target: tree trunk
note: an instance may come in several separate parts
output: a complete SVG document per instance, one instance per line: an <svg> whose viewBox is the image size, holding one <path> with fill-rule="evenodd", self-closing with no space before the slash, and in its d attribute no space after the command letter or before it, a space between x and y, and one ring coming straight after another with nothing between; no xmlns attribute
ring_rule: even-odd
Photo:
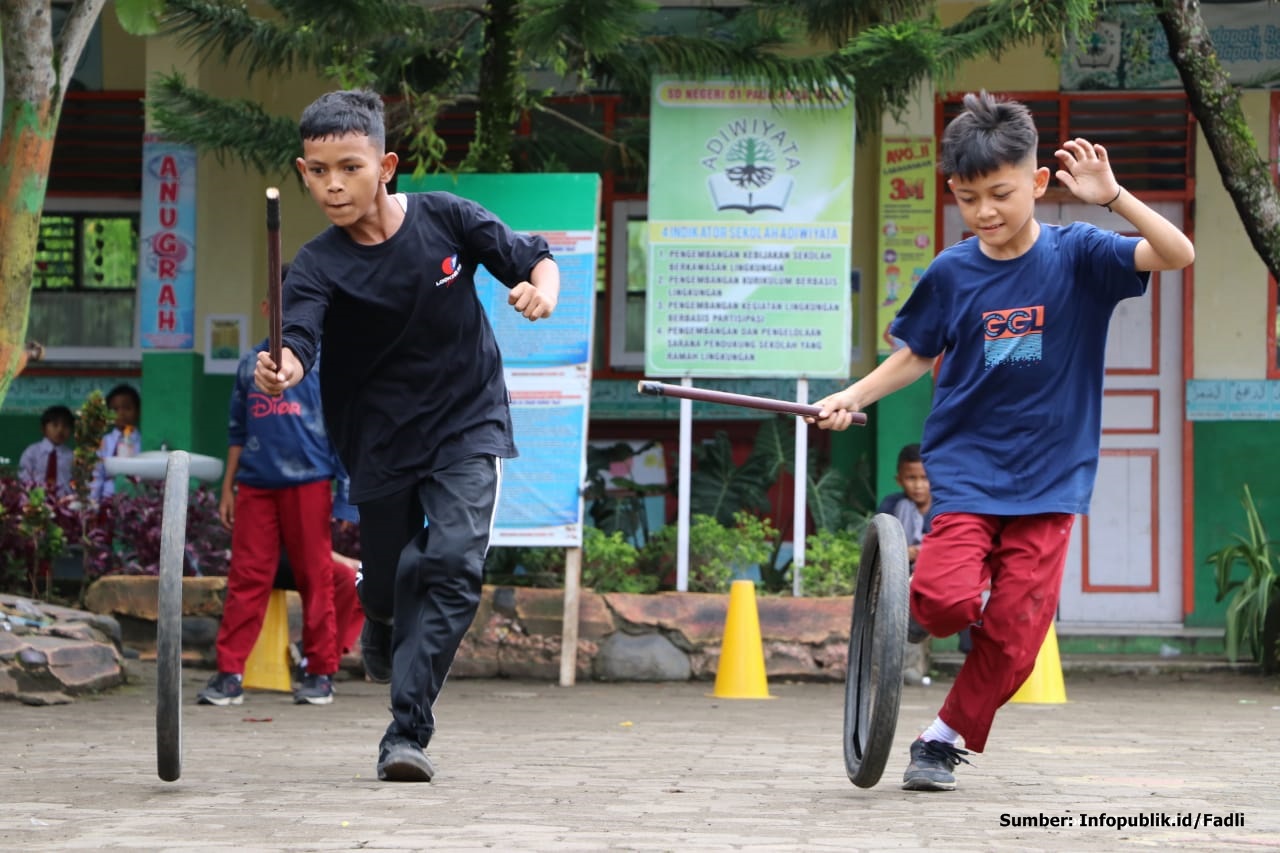
<svg viewBox="0 0 1280 853"><path fill-rule="evenodd" d="M478 89L478 104L475 139L467 158L467 166L483 173L503 173L511 171L511 158L519 112L517 89L520 79L517 62L516 31L519 25L520 0L487 0L484 11L486 23L484 36L485 52L481 62Z"/></svg>
<svg viewBox="0 0 1280 853"><path fill-rule="evenodd" d="M20 362L28 320L32 273L58 111L54 96L57 90L48 3L5 2L0 13L5 92L0 121L0 399L1 403Z"/></svg>
<svg viewBox="0 0 1280 853"><path fill-rule="evenodd" d="M1280 200L1268 164L1260 154L1240 104L1239 94L1219 62L1208 30L1200 13L1200 0L1167 0L1156 4L1159 19L1168 39L1170 56L1180 75L1193 112L1205 136L1224 184L1230 195L1252 244L1274 277L1280 280Z"/></svg>
<svg viewBox="0 0 1280 853"><path fill-rule="evenodd" d="M88 36L106 0L76 0L69 9L55 50L48 0L6 0L0 7L0 64L4 68L0 102L0 405L19 367L28 323L33 266L54 141L67 81L75 68Z"/></svg>

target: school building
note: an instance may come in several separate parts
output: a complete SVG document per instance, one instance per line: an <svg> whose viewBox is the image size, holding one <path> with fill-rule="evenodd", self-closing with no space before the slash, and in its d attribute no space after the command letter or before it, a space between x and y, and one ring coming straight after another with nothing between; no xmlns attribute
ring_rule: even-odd
<svg viewBox="0 0 1280 853"><path fill-rule="evenodd" d="M1115 59L1129 22L1107 20L1096 42L1071 66L1029 47L1010 50L997 62L969 64L946 93L923 91L911 115L886 119L882 134L910 145L934 140L958 106L957 93L984 88L1026 101L1042 126L1041 164L1053 167L1053 151L1063 138L1082 136L1107 144L1121 184L1184 228L1198 247L1196 265L1183 273L1154 275L1147 297L1122 303L1110 330L1099 478L1091 515L1077 524L1057 625L1063 645L1147 652L1166 642L1211 642L1222 633L1223 613L1205 557L1245 530L1240 497L1247 483L1273 533L1280 532L1279 374L1276 285L1251 246L1180 86L1153 71L1146 78ZM132 37L120 30L110 3L95 31L63 111L45 209L29 336L47 344L47 358L16 379L0 412L0 455L12 459L39 436L38 414L53 402L77 406L90 390L128 381L142 391L144 443L223 457L233 354L265 337L266 244L262 190L277 184L282 193L284 259L327 224L294 176L258 174L234 162L197 157L169 255L193 274L194 288L144 305L135 268L119 268L117 246L137 242L144 184L143 140L149 129L144 94L151 76L176 70L213 95L258 99L273 113L294 115L329 86L309 76L278 74L246 80L243 70L195 58L171 39ZM599 441L661 439L675 452L677 407L634 393L643 365L645 282L628 273L628 232L644 224L646 186L634 174L603 172L601 283L597 296L590 438ZM875 137L859 140L854 159L855 376L869 371L885 352L883 309L893 301L881 248L885 145ZM870 462L876 492L891 491L895 456L902 444L918 440L932 391L928 377L875 407L869 428L836 435L811 433L847 471ZM1241 91L1249 127L1265 159L1276 161L1280 95L1261 88ZM1124 231L1124 220L1055 189L1038 208L1041 221L1085 220ZM928 235L934 247L965 236L960 218L939 180ZM746 453L758 416L745 413L697 421L695 438L724 429ZM608 135L622 116L617 98L583 100L582 117ZM724 385L741 392L792 399L794 382L755 380ZM1257 64L1255 54L1231 46L1223 52L1226 64ZM946 2L939 7L944 23L960 18L971 5ZM813 382L811 400L843 383ZM1251 19L1221 24L1231 30L1267 25ZM174 331L183 333L178 349L163 346ZM1263 3L1259 6L1280 26L1280 13Z"/></svg>

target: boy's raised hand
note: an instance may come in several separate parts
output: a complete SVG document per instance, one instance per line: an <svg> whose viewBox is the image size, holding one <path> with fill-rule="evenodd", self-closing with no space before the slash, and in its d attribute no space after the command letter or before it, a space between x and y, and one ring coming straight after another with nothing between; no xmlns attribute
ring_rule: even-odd
<svg viewBox="0 0 1280 853"><path fill-rule="evenodd" d="M1105 148L1101 145L1091 143L1082 137L1065 141L1055 153L1062 167L1055 173L1058 180L1083 202L1106 206L1118 196L1120 187L1113 174Z"/></svg>

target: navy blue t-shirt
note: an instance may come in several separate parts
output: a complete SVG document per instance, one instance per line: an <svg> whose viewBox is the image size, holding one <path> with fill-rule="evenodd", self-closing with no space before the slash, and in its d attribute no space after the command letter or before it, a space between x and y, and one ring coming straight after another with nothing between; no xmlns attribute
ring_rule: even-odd
<svg viewBox="0 0 1280 853"><path fill-rule="evenodd" d="M297 385L287 390L280 397L271 397L256 389L253 378L257 354L267 350L268 342L264 341L241 359L229 404L228 444L242 448L236 475L236 482L260 488L280 488L342 477L341 469L326 434L321 403L318 373L311 372Z"/></svg>
<svg viewBox="0 0 1280 853"><path fill-rule="evenodd" d="M1061 227L1044 225L1034 246L1019 258L997 261L984 255L974 237L946 249L934 260L891 326L891 332L923 358L944 354L921 444L933 498L933 515L954 511L996 515L1024 515L1055 512L1087 513L1095 478L1100 440L1105 348L1109 321L1119 300L1144 294L1150 274L1135 271L1134 254L1140 238L1126 237L1081 222Z"/></svg>
<svg viewBox="0 0 1280 853"><path fill-rule="evenodd" d="M294 259L284 289L283 341L309 370L323 338L324 364L320 379L328 433L351 480L350 500L357 505L408 488L427 474L468 456L487 455L509 458L516 454L501 355L493 331L475 289L474 274L480 264L508 288L528 279L534 265L551 254L543 237L516 234L484 207L447 192L408 193L404 221L394 235L376 246L359 244L333 225L303 246Z"/></svg>

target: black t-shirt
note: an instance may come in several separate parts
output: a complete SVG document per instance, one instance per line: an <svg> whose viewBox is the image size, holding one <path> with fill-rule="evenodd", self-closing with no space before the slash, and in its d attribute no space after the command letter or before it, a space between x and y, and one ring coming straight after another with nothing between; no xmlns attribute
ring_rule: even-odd
<svg viewBox="0 0 1280 853"><path fill-rule="evenodd" d="M320 378L326 427L351 480L351 501L358 504L407 488L427 473L465 457L482 454L510 458L516 455L500 350L475 289L474 274L479 263L508 287L527 280L534 265L551 254L543 237L518 235L480 205L445 192L408 194L405 220L392 238L375 245L360 245L334 225L307 243L292 262L284 293L283 341L310 371L322 340L325 356Z"/></svg>

